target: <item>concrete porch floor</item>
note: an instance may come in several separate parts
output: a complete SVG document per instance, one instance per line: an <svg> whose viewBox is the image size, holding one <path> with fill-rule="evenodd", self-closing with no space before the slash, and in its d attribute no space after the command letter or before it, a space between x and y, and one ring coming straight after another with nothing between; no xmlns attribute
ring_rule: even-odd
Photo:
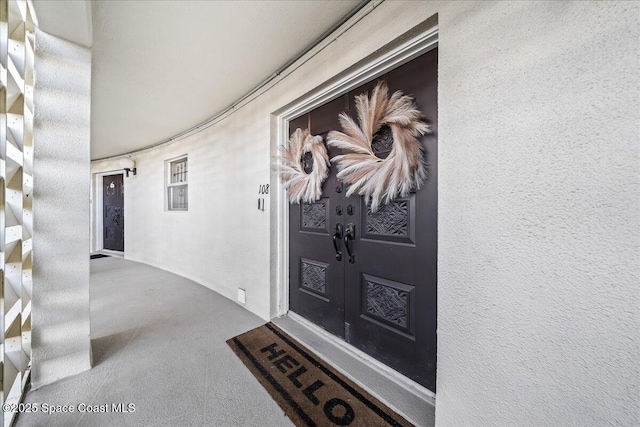
<svg viewBox="0 0 640 427"><path fill-rule="evenodd" d="M111 257L91 260L91 329L94 367L88 371L29 392L24 401L30 403L77 406L83 404L92 406L116 403L135 404L134 413L59 413L48 415L41 412L20 414L16 426L292 426L291 421L226 344L227 339L265 323L262 319L226 298L195 282L160 269L119 258ZM316 352L418 425L434 425L435 408L364 364L327 340L285 317L274 320L277 324Z"/></svg>

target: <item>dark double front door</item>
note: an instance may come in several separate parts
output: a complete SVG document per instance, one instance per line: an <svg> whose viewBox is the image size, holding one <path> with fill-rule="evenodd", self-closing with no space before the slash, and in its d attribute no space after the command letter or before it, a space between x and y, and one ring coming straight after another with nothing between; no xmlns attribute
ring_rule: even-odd
<svg viewBox="0 0 640 427"><path fill-rule="evenodd" d="M435 391L436 348L437 232L437 49L432 51L290 122L290 131L310 126L312 134L326 137L329 131L341 129L337 115L344 111L353 117L357 116L354 100L355 95L372 90L378 80L385 79L391 92L399 90L413 97L435 133L420 139L426 148L429 177L420 190L406 197L396 199L372 214L361 196L345 197L346 189L336 178L336 168L332 164L330 176L323 185L323 197L312 204L290 204L290 309L431 390ZM340 154L339 150L329 149L330 158Z"/></svg>
<svg viewBox="0 0 640 427"><path fill-rule="evenodd" d="M104 249L119 251L124 251L124 199L123 178L122 174L103 176L103 243Z"/></svg>

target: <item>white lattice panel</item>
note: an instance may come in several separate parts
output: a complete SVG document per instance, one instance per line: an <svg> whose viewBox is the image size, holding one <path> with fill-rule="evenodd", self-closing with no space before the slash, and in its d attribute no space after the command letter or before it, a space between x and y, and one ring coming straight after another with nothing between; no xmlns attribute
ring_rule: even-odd
<svg viewBox="0 0 640 427"><path fill-rule="evenodd" d="M0 0L0 193L0 281L1 287L0 298L2 338L0 356L2 364L0 392L2 403L18 403L28 379L31 355L31 266L32 234L33 144L33 76L35 29L31 3L24 0ZM16 414L12 412L5 412L0 424L9 426Z"/></svg>

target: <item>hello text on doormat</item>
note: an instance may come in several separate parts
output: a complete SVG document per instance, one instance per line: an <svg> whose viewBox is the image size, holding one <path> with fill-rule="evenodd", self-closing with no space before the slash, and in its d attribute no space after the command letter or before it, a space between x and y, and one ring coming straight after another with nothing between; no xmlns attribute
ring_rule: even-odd
<svg viewBox="0 0 640 427"><path fill-rule="evenodd" d="M412 426L409 422L334 369L321 359L271 323L269 323L230 339L227 343L295 424L301 426L329 426L333 425L348 426Z"/></svg>

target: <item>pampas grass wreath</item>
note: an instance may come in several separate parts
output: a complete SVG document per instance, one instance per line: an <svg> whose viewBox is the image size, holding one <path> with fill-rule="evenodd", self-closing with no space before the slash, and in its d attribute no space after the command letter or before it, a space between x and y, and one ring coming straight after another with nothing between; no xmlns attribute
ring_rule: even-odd
<svg viewBox="0 0 640 427"><path fill-rule="evenodd" d="M291 203L313 203L321 197L323 183L329 175L329 158L322 136L311 136L309 129L302 131L299 127L293 134L289 141L289 148L280 147L280 156L281 164L277 166L281 181L286 189ZM308 175L305 171L302 162L303 156L307 153L311 153L313 161L313 170Z"/></svg>
<svg viewBox="0 0 640 427"><path fill-rule="evenodd" d="M355 100L359 124L345 113L339 114L339 120L344 132L332 131L328 134L327 144L341 149L346 153L332 158L331 162L337 164L338 172L337 177L350 186L346 193L347 197L356 194L363 195L372 212L376 212L381 204L387 204L394 198L407 196L411 191L418 190L427 177L427 170L424 162L425 150L418 138L431 131L411 97L397 91L389 97L387 84L382 80L375 87L370 98L364 93L356 96ZM393 139L391 151L386 159L375 156L372 146L375 135L385 125L390 128Z"/></svg>

